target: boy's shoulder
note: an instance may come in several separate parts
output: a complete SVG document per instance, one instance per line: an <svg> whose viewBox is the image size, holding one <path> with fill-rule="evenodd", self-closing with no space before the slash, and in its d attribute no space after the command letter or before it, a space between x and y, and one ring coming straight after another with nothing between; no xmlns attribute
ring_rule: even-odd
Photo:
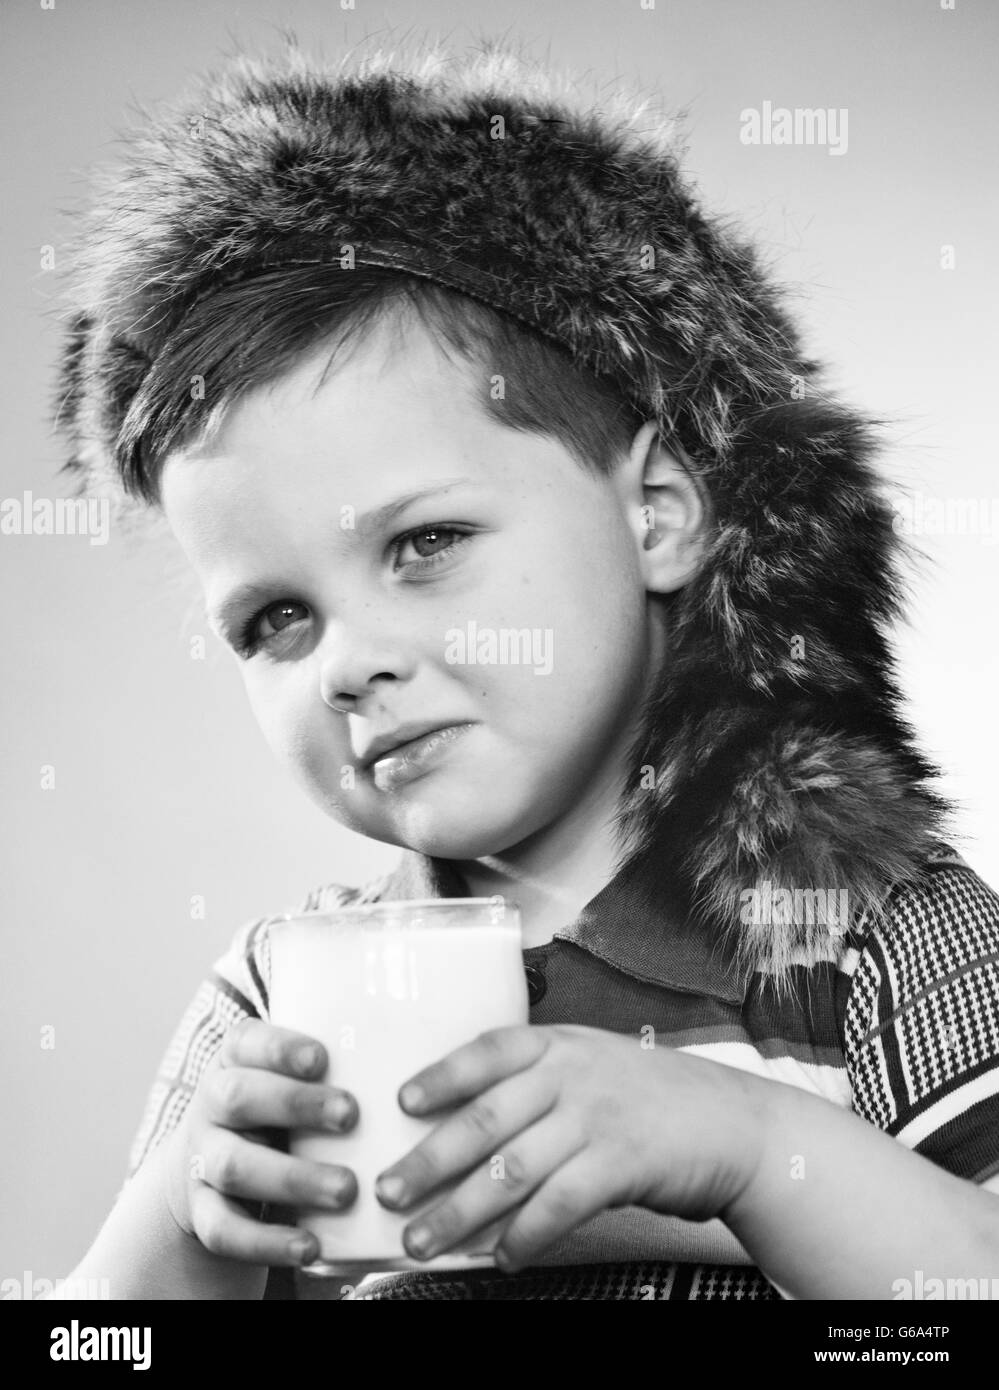
<svg viewBox="0 0 999 1390"><path fill-rule="evenodd" d="M849 934L847 948L858 976L888 984L900 995L917 993L995 958L999 952L999 895L954 848L941 842L925 860L919 876L894 885L879 912L860 918Z"/></svg>
<svg viewBox="0 0 999 1390"><path fill-rule="evenodd" d="M337 882L320 884L313 888L299 901L291 905L286 911L249 919L236 928L224 952L214 962L211 969L211 979L217 990L229 996L241 1011L266 1018L268 1010L270 970L270 940L272 932L279 929L282 921L304 912L321 912L352 905L362 905L379 901L389 885L391 874L383 874L361 885L348 885Z"/></svg>
<svg viewBox="0 0 999 1390"><path fill-rule="evenodd" d="M340 907L379 902L386 889L392 874L383 874L359 886L350 886L337 882L321 884L311 889L301 903L296 906L295 912L330 911Z"/></svg>
<svg viewBox="0 0 999 1390"><path fill-rule="evenodd" d="M880 913L858 917L836 947L837 966L858 983L861 976L894 977L897 988L905 979L913 989L999 950L999 896L952 846L940 842L926 859L920 876L895 885L886 896ZM213 964L212 973L217 984L230 990L247 1010L266 1016L270 967L269 937L285 918L304 912L331 911L341 907L376 903L391 891L398 872L397 868L356 886L337 881L318 883L285 912L252 919L237 927L224 954Z"/></svg>
<svg viewBox="0 0 999 1390"><path fill-rule="evenodd" d="M963 909L972 917L982 912L989 917L999 902L999 897L962 855L947 843L939 842L923 861L918 876L895 883L887 893L881 911L863 914L854 925L854 931L863 939L877 933L890 935L905 931L915 918L936 911L945 920Z"/></svg>

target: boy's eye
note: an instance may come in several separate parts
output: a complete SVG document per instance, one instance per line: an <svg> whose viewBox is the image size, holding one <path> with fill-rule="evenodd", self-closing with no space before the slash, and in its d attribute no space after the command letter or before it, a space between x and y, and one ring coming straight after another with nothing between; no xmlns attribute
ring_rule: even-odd
<svg viewBox="0 0 999 1390"><path fill-rule="evenodd" d="M392 544L397 569L420 573L445 561L449 555L470 538L470 534L454 526L431 524L410 530L396 538ZM258 610L238 631L236 650L244 659L252 656L261 648L265 648L271 639L309 615L308 607L297 601L279 600ZM409 558L405 556L409 546L415 554Z"/></svg>
<svg viewBox="0 0 999 1390"><path fill-rule="evenodd" d="M399 537L395 542L397 562L419 569L433 564L436 559L455 548L468 538L468 534L458 530L454 527L435 524L414 529ZM415 553L417 559L406 559L405 552L410 545Z"/></svg>
<svg viewBox="0 0 999 1390"><path fill-rule="evenodd" d="M245 655L252 654L260 644L264 643L272 636L299 620L297 613L307 614L307 609L298 602L282 600L269 605L256 613L245 625L239 635L238 650Z"/></svg>

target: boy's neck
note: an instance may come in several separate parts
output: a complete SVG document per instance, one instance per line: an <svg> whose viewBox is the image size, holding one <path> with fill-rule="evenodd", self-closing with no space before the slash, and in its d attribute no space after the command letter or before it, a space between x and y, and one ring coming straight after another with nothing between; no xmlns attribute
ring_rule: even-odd
<svg viewBox="0 0 999 1390"><path fill-rule="evenodd" d="M460 865L471 895L487 897L498 893L517 904L520 910L524 948L540 945L551 940L555 932L575 919L583 908L610 880L613 874L612 864L602 873L596 873L593 855L587 852L578 865L568 860L564 863L565 875L551 876L542 881L526 873L507 872L500 861L464 863Z"/></svg>
<svg viewBox="0 0 999 1390"><path fill-rule="evenodd" d="M566 815L503 853L474 860L455 861L473 896L501 894L519 905L525 948L550 942L555 931L573 922L587 904L613 879L623 851L615 824L646 697L650 695L666 650L666 627L663 613L655 606L649 612L649 660L643 699L635 701L633 717L624 723L600 770Z"/></svg>
<svg viewBox="0 0 999 1390"><path fill-rule="evenodd" d="M612 826L619 792L616 787L594 787L570 815L500 855L455 862L473 896L502 895L519 906L525 948L549 942L556 930L571 923L583 909L613 878L620 851Z"/></svg>

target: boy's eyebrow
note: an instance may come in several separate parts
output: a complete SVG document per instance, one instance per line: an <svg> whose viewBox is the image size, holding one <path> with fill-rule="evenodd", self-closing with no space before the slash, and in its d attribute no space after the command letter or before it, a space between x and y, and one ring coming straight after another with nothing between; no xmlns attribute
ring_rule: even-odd
<svg viewBox="0 0 999 1390"><path fill-rule="evenodd" d="M226 636L236 619L237 614L245 607L251 607L273 596L276 587L271 583L253 582L237 586L214 608L206 604L203 610L206 621L213 630L222 637Z"/></svg>
<svg viewBox="0 0 999 1390"><path fill-rule="evenodd" d="M206 604L203 610L205 619L211 628L221 635L225 635L238 613L273 596L278 584L255 581L236 586L214 607ZM348 529L354 530L364 526L382 527L415 501L447 492L463 484L475 484L475 480L464 476L437 481L401 495L390 502L361 515L356 526Z"/></svg>
<svg viewBox="0 0 999 1390"><path fill-rule="evenodd" d="M380 526L391 520L414 501L448 491L463 484L474 484L475 480L467 477L456 477L436 481L401 495L392 501L361 516L359 522L368 525Z"/></svg>

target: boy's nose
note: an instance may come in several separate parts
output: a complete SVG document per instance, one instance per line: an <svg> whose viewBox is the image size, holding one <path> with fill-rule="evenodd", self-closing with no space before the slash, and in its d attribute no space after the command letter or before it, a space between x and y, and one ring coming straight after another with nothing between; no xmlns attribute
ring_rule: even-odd
<svg viewBox="0 0 999 1390"><path fill-rule="evenodd" d="M321 678L320 688L323 701L335 711L347 714L357 712L359 703L382 689L385 683L394 682L397 678L391 671L381 670L362 681L350 685L344 679L341 674L331 679Z"/></svg>
<svg viewBox="0 0 999 1390"><path fill-rule="evenodd" d="M323 660L320 669L320 695L328 707L343 713L355 713L362 702L382 692L387 685L407 679L413 674L414 660L400 650L394 651L384 643L375 644L362 640L351 648L341 639Z"/></svg>
<svg viewBox="0 0 999 1390"><path fill-rule="evenodd" d="M354 698L341 693L334 697L324 696L324 700L334 711L346 714L353 712L354 706Z"/></svg>
<svg viewBox="0 0 999 1390"><path fill-rule="evenodd" d="M420 663L419 632L397 602L375 603L368 594L348 597L340 591L337 611L331 612L323 626L316 654L319 662L320 695L325 704L340 713L365 713L364 704L383 693L387 686L413 679Z"/></svg>

